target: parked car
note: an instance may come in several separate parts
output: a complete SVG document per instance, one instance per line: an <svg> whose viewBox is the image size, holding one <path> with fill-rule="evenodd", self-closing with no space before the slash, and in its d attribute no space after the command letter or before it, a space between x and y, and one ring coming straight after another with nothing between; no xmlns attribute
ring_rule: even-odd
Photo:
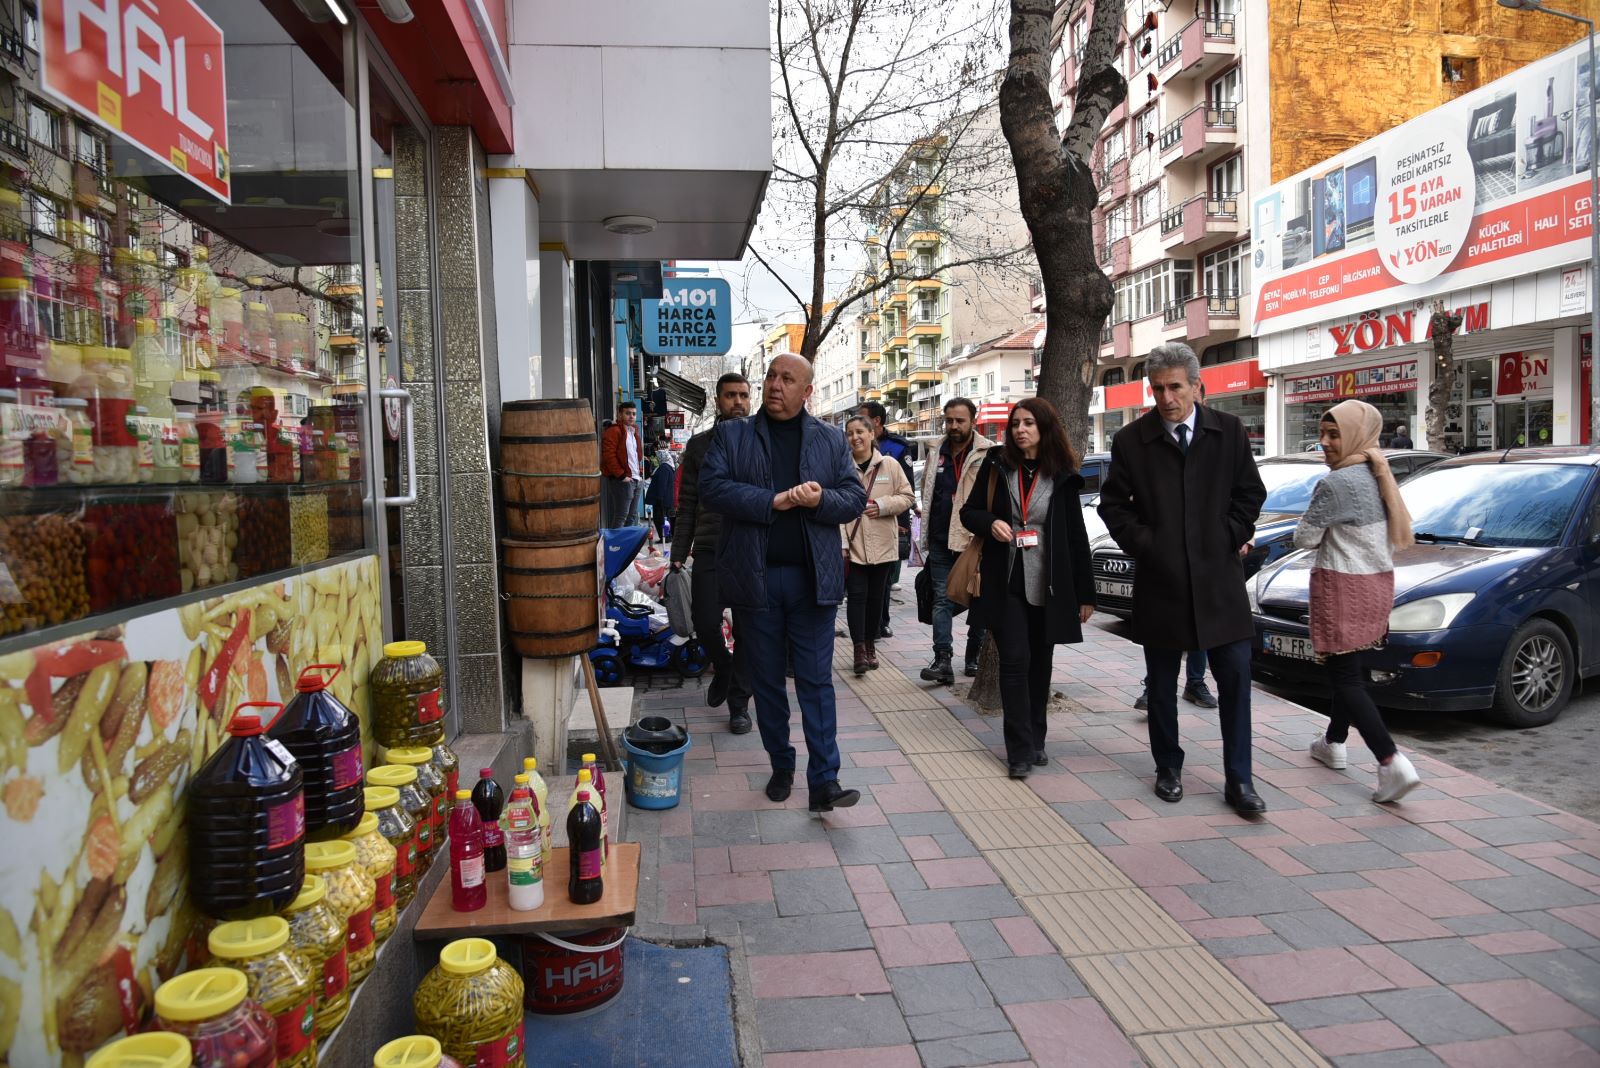
<svg viewBox="0 0 1600 1068"><path fill-rule="evenodd" d="M1299 517L1308 507L1314 487L1329 471L1320 453L1313 454L1291 454L1258 459L1258 468L1268 493L1256 525L1252 548L1244 557L1244 575L1247 580L1265 566L1292 551L1292 536ZM1091 532L1091 545L1096 586L1096 609L1125 618L1131 615L1136 565L1108 536L1096 542ZM1397 479L1401 480L1446 458L1446 454L1421 450L1388 450L1384 452Z"/></svg>
<svg viewBox="0 0 1600 1068"><path fill-rule="evenodd" d="M1109 452L1086 454L1080 462L1080 472L1085 482L1080 491L1080 503L1086 506L1098 495L1105 477L1109 471L1111 456Z"/></svg>
<svg viewBox="0 0 1600 1068"><path fill-rule="evenodd" d="M1374 699L1382 706L1402 709L1456 711L1489 708L1500 721L1515 727L1539 726L1557 718L1580 679L1600 671L1600 448L1558 447L1472 454L1446 460L1406 481L1401 490L1412 516L1418 544L1395 555L1395 601L1386 646L1366 654L1365 665ZM1296 552L1259 573L1248 590L1257 625L1254 658L1256 676L1296 688L1325 690L1323 669L1313 661L1308 622L1311 551Z"/></svg>

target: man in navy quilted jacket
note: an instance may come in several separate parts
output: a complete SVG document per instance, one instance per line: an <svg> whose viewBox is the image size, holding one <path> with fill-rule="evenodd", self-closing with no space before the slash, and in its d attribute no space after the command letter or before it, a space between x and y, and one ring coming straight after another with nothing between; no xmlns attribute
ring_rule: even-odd
<svg viewBox="0 0 1600 1068"><path fill-rule="evenodd" d="M776 803L788 798L792 788L797 752L790 742L790 712L783 668L787 651L792 651L795 685L809 757L807 772L810 811L821 812L854 805L861 795L838 784L839 757L832 665L836 612L844 597L844 572L839 527L863 513L867 497L841 432L804 411L812 390L812 366L803 357L785 354L771 361L763 384L763 410L750 418L719 423L700 471L702 504L724 518L717 561L721 602L739 611L740 641L747 643L759 730L773 770L765 794Z"/></svg>

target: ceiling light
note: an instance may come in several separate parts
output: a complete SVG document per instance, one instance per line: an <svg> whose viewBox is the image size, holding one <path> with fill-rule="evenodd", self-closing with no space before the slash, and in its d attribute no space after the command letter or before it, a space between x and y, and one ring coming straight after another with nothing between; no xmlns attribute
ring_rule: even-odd
<svg viewBox="0 0 1600 1068"><path fill-rule="evenodd" d="M341 25L348 25L348 18L336 0L326 0L327 7Z"/></svg>
<svg viewBox="0 0 1600 1068"><path fill-rule="evenodd" d="M639 235L651 233L656 229L657 221L649 217L638 215L620 215L609 217L603 220L604 227L610 232L623 235Z"/></svg>
<svg viewBox="0 0 1600 1068"><path fill-rule="evenodd" d="M630 272L624 272L616 275L615 280L620 283L632 283L638 281L638 274Z"/></svg>

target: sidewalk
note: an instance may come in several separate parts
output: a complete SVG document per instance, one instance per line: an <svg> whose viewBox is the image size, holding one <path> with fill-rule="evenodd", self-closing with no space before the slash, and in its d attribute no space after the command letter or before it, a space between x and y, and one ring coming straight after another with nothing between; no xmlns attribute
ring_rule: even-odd
<svg viewBox="0 0 1600 1068"><path fill-rule="evenodd" d="M666 813L630 812L630 836L644 843L639 934L654 939L729 943L745 1061L769 1066L1148 1065L1405 1066L1600 1065L1600 827L1417 755L1424 784L1397 807L1372 805L1373 759L1352 734L1349 772L1314 766L1303 750L1323 718L1257 690L1254 706L1256 787L1270 807L1265 819L1250 823L1224 806L1215 717L1185 704L1186 798L1175 806L1154 800L1143 715L1131 709L1143 667L1138 647L1092 625L1083 644L1057 651L1055 684L1069 699L1050 717L1049 764L1021 784L1005 777L998 717L981 717L947 689L919 681L930 644L909 603L895 603L895 638L878 644L883 668L858 680L849 674L843 642L835 661L843 784L863 790L861 804L820 818L807 813L803 783L783 806L764 798L768 764L757 733L729 735L724 709L706 709L699 682L641 691L641 713L686 714L693 737L682 804Z"/></svg>

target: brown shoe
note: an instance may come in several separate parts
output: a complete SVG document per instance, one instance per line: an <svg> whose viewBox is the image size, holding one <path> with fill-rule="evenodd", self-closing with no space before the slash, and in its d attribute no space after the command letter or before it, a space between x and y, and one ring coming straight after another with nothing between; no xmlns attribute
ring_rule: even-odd
<svg viewBox="0 0 1600 1068"><path fill-rule="evenodd" d="M855 642L853 646L854 654L853 672L858 677L863 676L872 666L869 657L867 642Z"/></svg>
<svg viewBox="0 0 1600 1068"><path fill-rule="evenodd" d="M875 670L879 668L879 662L876 655L875 645L875 641L869 641L865 643L867 659L867 665L869 670Z"/></svg>

